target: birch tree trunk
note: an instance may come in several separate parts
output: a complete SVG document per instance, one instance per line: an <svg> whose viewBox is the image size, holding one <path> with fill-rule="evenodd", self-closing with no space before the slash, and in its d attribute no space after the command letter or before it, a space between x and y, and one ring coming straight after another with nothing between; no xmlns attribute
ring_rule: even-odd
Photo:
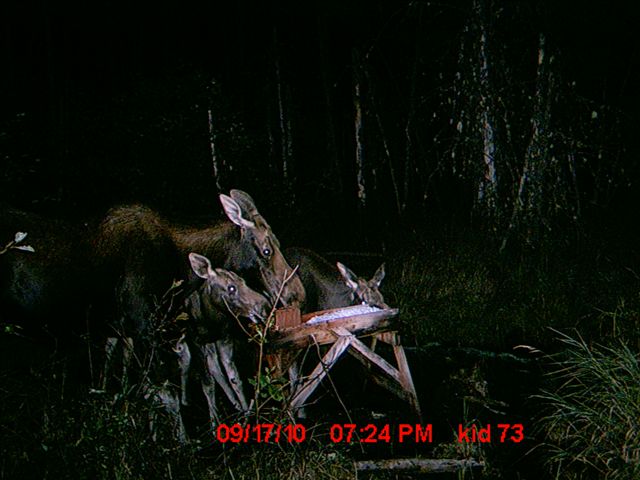
<svg viewBox="0 0 640 480"><path fill-rule="evenodd" d="M277 33L274 29L273 39L275 62L276 96L277 100L278 129L280 138L280 153L282 180L286 191L286 197L291 205L295 203L292 181L292 170L293 144L291 128L291 123L289 111L289 95L287 95L287 86L282 80L280 58L278 51L278 46Z"/></svg>
<svg viewBox="0 0 640 480"><path fill-rule="evenodd" d="M497 210L498 180L496 170L496 149L493 104L490 76L490 60L489 56L487 20L485 0L478 0L477 9L480 19L480 73L479 77L480 85L481 126L483 149L483 173L479 181L477 197L478 202L489 215L496 216Z"/></svg>
<svg viewBox="0 0 640 480"><path fill-rule="evenodd" d="M518 184L517 194L513 203L513 210L507 231L500 246L502 251L506 246L508 237L517 227L525 227L529 234L536 231L540 223L544 223L547 213L544 204L547 200L548 191L552 186L546 185L545 174L554 174L547 171L552 167L548 159L550 146L548 141L550 133L551 107L550 93L553 87L553 82L548 67L548 60L545 50L545 35L540 35L539 39L535 99L531 121L531 136L525 154L523 165Z"/></svg>
<svg viewBox="0 0 640 480"><path fill-rule="evenodd" d="M354 126L356 149L355 153L357 186L358 187L357 194L360 207L366 208L366 192L365 183L364 160L363 131L363 118L361 92L361 79L357 70L359 67L356 61L356 56L354 53L354 95L353 99L354 107Z"/></svg>
<svg viewBox="0 0 640 480"><path fill-rule="evenodd" d="M209 140L210 150L212 161L213 172L217 193L222 193L222 190L220 182L220 171L216 149L215 140L215 132L213 124L213 120L212 109L208 108L208 126Z"/></svg>

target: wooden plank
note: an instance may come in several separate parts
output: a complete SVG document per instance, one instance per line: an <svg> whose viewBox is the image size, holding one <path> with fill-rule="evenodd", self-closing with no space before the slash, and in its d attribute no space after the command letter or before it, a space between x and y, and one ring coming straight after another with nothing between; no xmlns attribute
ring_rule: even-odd
<svg viewBox="0 0 640 480"><path fill-rule="evenodd" d="M274 376L281 377L283 373L282 362L282 358L280 353L266 353L264 357L267 364L268 368L274 369Z"/></svg>
<svg viewBox="0 0 640 480"><path fill-rule="evenodd" d="M301 325L301 319L300 310L295 307L286 307L275 310L275 330L282 330L295 327Z"/></svg>
<svg viewBox="0 0 640 480"><path fill-rule="evenodd" d="M333 366L337 361L349 347L352 341L355 337L348 335L339 338L332 346L315 368L308 378L301 385L292 396L290 403L290 407L294 412L301 407Z"/></svg>
<svg viewBox="0 0 640 480"><path fill-rule="evenodd" d="M456 459L422 459L414 458L412 459L395 459L377 460L361 461L355 462L355 466L356 470L364 471L387 470L396 471L400 470L405 471L412 471L418 473L449 473L456 472L463 469L481 468L485 465L483 461L478 461L472 458L460 460Z"/></svg>
<svg viewBox="0 0 640 480"><path fill-rule="evenodd" d="M397 345L393 347L393 348L397 363L400 374L401 383L406 389L411 390L415 395L415 390L412 378L406 357L405 351L401 345Z"/></svg>
<svg viewBox="0 0 640 480"><path fill-rule="evenodd" d="M409 392L411 398L410 402L421 420L422 418L421 411L417 395L408 364L404 349L400 343L398 337L398 344L393 347L399 371L402 384L405 390Z"/></svg>
<svg viewBox="0 0 640 480"><path fill-rule="evenodd" d="M396 331L392 332L384 332L377 334L376 333L376 338L383 342L393 346L399 344L399 340L398 342Z"/></svg>
<svg viewBox="0 0 640 480"><path fill-rule="evenodd" d="M391 328L393 318L397 316L399 309L387 309L374 312L342 318L326 322L307 324L303 324L298 327L275 332L270 336L268 346L270 350L288 347L303 348L315 342L322 344L332 343L335 337L332 331L338 328L343 328L355 335L361 335Z"/></svg>

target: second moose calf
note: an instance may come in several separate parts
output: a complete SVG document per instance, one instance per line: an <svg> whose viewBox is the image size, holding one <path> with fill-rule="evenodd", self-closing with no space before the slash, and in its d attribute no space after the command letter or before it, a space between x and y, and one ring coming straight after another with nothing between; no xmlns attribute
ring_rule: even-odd
<svg viewBox="0 0 640 480"><path fill-rule="evenodd" d="M322 257L311 250L295 247L284 249L284 255L292 266L298 265L298 273L305 289L306 299L304 311L306 313L322 310L345 307L362 303L370 306L384 309L389 308L379 290L382 281L385 275L385 266L383 262L370 281L354 274L349 268L339 262L334 266Z"/></svg>

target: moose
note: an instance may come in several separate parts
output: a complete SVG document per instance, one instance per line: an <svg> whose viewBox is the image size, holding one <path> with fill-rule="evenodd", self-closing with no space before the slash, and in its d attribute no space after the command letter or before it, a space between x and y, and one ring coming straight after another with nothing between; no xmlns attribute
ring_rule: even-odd
<svg viewBox="0 0 640 480"><path fill-rule="evenodd" d="M188 405L187 390L193 350L197 359L196 370L199 374L202 388L209 409L210 425L214 425L219 419L215 395L215 383L219 384L237 411L247 412L249 408L243 389L241 377L236 366L234 356L234 342L244 334L239 324L240 318L247 319L254 324L265 321L271 306L265 297L249 288L241 277L234 273L220 268L213 268L209 259L196 253L189 253L189 260L196 279L189 282L184 290L186 297L182 306L189 317L188 327L176 341L171 343L174 357L167 360L161 368L157 362L152 366L154 373L154 381L145 385L145 396L164 409L172 421L175 436L182 443L186 443L187 435L180 408ZM180 396L168 378L174 377L176 366L180 376ZM154 344L162 340L162 335L156 334ZM166 358L166 349L158 356ZM175 356L179 359L176 365Z"/></svg>
<svg viewBox="0 0 640 480"><path fill-rule="evenodd" d="M240 326L238 316L248 319L256 325L265 321L271 308L269 301L262 295L249 288L243 279L233 272L213 267L208 257L190 252L189 258L193 271L201 283L200 287L186 299L187 309L193 321L194 329L192 340L200 359L200 366L205 368L201 377L201 385L207 401L212 425L219 420L215 397L215 381L220 385L227 397L238 411L246 412L250 409L243 390L242 381L234 359L234 343L245 336ZM189 373L183 369L183 379Z"/></svg>
<svg viewBox="0 0 640 480"><path fill-rule="evenodd" d="M317 311L344 307L363 303L371 306L385 309L389 308L385 302L379 288L385 275L385 267L384 263L379 267L372 279L368 281L358 276L342 263L337 262L335 266L313 251L298 247L289 247L284 250L285 256L293 265L297 265L299 274L305 290L305 305L304 312L308 313ZM295 392L298 385L300 374L300 362L294 358L289 360L289 377L291 381L292 392ZM305 417L305 408L299 408L295 414L299 417Z"/></svg>
<svg viewBox="0 0 640 480"><path fill-rule="evenodd" d="M237 273L254 282L250 285L265 290L271 302L299 306L304 302L305 294L303 284L281 254L279 242L264 218L259 213L252 198L247 193L232 189L229 196L221 194L220 200L229 221L208 227L200 228L172 225L151 209L140 205L123 206L112 209L100 225L95 246L101 257L100 272L116 285L118 329L119 336L124 338L124 356L129 359L132 345L131 335L143 340L149 336L149 315L152 310L152 298L159 298L174 278L190 278L192 282L196 276L188 261L189 253L197 252L209 258L212 264ZM117 342L112 336L107 345L107 357L111 356ZM144 272L154 272L153 278L148 277Z"/></svg>
<svg viewBox="0 0 640 480"><path fill-rule="evenodd" d="M385 309L389 308L384 299L379 289L385 275L385 263L381 265L370 280L359 277L343 264L338 261L335 267L322 257L311 250L297 247L290 247L284 250L285 257L294 265L298 265L298 273L303 284L306 297L305 312L311 312L354 305L361 303L371 306Z"/></svg>
<svg viewBox="0 0 640 480"><path fill-rule="evenodd" d="M119 297L132 297L122 302L121 309L129 312L139 323L147 316L148 306L140 305L140 298L148 297L149 293L162 294L158 284L168 286L173 278L180 278L185 275L194 276L188 261L188 253L195 252L207 256L212 264L234 272L253 282L252 286L265 289L272 303L278 302L285 306L301 306L304 302L305 294L303 285L280 251L280 243L265 220L259 213L252 198L247 193L232 189L229 196L221 194L219 198L229 221L208 227L200 228L171 225L151 209L140 205L130 205L112 209L100 225L95 244L102 257L101 264L119 273L122 278ZM156 271L158 266L150 265L153 255L162 255L152 259L156 263L163 263L162 271ZM154 278L148 278L147 270L154 272Z"/></svg>
<svg viewBox="0 0 640 480"><path fill-rule="evenodd" d="M231 223L226 222L212 227L197 229L185 227L172 227L171 232L172 237L179 249L185 256L190 252L197 252L208 257L212 263L239 274L253 281L256 273L259 281L253 285L261 284L266 291L272 304L280 303L284 306L303 306L305 299L305 292L301 281L287 262L280 250L280 244L267 222L259 213L252 198L245 192L235 189L230 191L230 196L220 194L220 200L227 216Z"/></svg>
<svg viewBox="0 0 640 480"><path fill-rule="evenodd" d="M136 347L136 359L152 348L154 323L149 321L158 301L176 278L203 279L191 267L188 253L197 252L209 258L211 264L237 273L253 281L252 286L265 290L271 303L286 305L302 305L305 297L303 284L283 257L278 240L248 194L239 190L231 190L230 195L219 195L228 220L207 228L194 228L172 225L150 208L140 205L121 206L110 210L102 220L87 227L47 220L31 214L4 207L0 209L0 233L10 239L17 231L27 231L35 252L12 251L0 257L0 318L25 318L61 338L68 336L73 322L79 334L86 333L86 326L90 325L91 334L112 338L107 343L106 359L113 355L119 337L124 339L124 366ZM209 353L202 354L210 364L216 350L224 360L232 357L224 330L215 332L222 322L215 322L209 327L208 338L202 342ZM182 341L174 346L185 359L187 355ZM193 315L202 320L208 315L202 311ZM238 400L241 409L245 409L246 400ZM264 308L265 300L253 299ZM201 291L197 296L203 305ZM237 275L232 281L240 284ZM252 319L259 318L254 311Z"/></svg>

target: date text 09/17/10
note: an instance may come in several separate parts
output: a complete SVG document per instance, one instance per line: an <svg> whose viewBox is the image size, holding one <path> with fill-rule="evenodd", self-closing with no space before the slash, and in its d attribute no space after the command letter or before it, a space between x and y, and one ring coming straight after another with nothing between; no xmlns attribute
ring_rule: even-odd
<svg viewBox="0 0 640 480"><path fill-rule="evenodd" d="M330 426L328 440L333 443L388 443L397 442L401 443L410 442L418 444L433 442L433 424L399 424L394 426L389 424L380 425L372 424L360 425L348 423L343 425L337 423ZM215 434L216 440L222 443L301 443L307 439L307 431L305 426L301 424L280 425L268 423L263 424L231 425L220 424L216 429ZM500 423L493 426L489 424L481 427L474 424L469 426L458 425L456 436L458 443L520 443L524 438L523 424L512 424Z"/></svg>

